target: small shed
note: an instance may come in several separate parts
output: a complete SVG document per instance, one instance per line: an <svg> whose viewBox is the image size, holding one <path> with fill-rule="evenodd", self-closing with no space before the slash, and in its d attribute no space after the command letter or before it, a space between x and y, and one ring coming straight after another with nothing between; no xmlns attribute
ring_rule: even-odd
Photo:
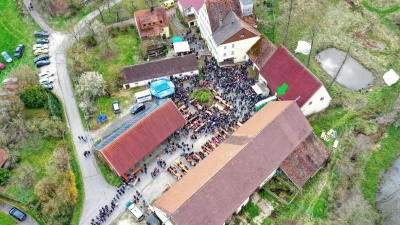
<svg viewBox="0 0 400 225"><path fill-rule="evenodd" d="M383 78L385 82L388 86L390 86L396 83L399 79L399 75L397 75L397 73L392 69L390 70L386 73L384 74Z"/></svg>

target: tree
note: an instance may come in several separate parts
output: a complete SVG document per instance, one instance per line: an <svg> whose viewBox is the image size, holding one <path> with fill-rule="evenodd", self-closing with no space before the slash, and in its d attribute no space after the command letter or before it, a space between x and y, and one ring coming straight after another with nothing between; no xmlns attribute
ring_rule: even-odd
<svg viewBox="0 0 400 225"><path fill-rule="evenodd" d="M287 35L288 37L289 29L291 20L291 16L293 5L293 1L295 0L291 0L289 9L288 20L285 32L283 43L283 45L286 45Z"/></svg>
<svg viewBox="0 0 400 225"><path fill-rule="evenodd" d="M39 80L37 74L36 76L36 72L29 66L24 64L25 65L20 66L16 69L12 70L9 75L9 77L14 77L18 79L18 84L20 89L22 90L24 87L29 86L33 86L37 85Z"/></svg>
<svg viewBox="0 0 400 225"><path fill-rule="evenodd" d="M27 189L28 188L32 187L32 186L34 183L36 175L36 170L32 165L28 164L24 164L18 167L17 166L16 172L13 176L13 181L15 184Z"/></svg>
<svg viewBox="0 0 400 225"><path fill-rule="evenodd" d="M64 138L65 132L66 134L66 129L64 124L61 120L61 119L55 116L50 117L52 118L47 118L43 120L40 124L40 130L45 138L50 137L55 139L59 139Z"/></svg>
<svg viewBox="0 0 400 225"><path fill-rule="evenodd" d="M67 33L73 37L75 37L73 38L77 41L79 41L82 35L82 31L78 26L72 25L67 29Z"/></svg>
<svg viewBox="0 0 400 225"><path fill-rule="evenodd" d="M80 106L85 113L89 113L93 112L93 108L92 103L95 102L96 98L105 94L105 91L106 83L103 78L101 74L97 72L84 72L78 79L77 85L76 88L77 94L80 100L79 106Z"/></svg>
<svg viewBox="0 0 400 225"><path fill-rule="evenodd" d="M0 186L3 186L7 184L8 179L10 176L10 171L6 169L0 168Z"/></svg>
<svg viewBox="0 0 400 225"><path fill-rule="evenodd" d="M61 107L59 100L53 93L49 92L47 92L48 102L48 107L50 112L50 116L55 116L61 119L62 118L62 114Z"/></svg>
<svg viewBox="0 0 400 225"><path fill-rule="evenodd" d="M74 80L82 73L86 71L88 67L85 60L88 54L87 50L84 44L80 42L74 44L67 48L66 55L68 56L67 59L67 63L69 64L69 68L71 68L71 70L69 70L72 75L72 79Z"/></svg>
<svg viewBox="0 0 400 225"><path fill-rule="evenodd" d="M54 198L56 195L56 185L49 179L51 178L46 178L48 179L43 179L38 182L35 186L34 189L34 193L38 196L41 201L47 201Z"/></svg>
<svg viewBox="0 0 400 225"><path fill-rule="evenodd" d="M15 151L7 151L8 158L4 165L4 168L7 169L11 169L16 167L19 161L19 153Z"/></svg>
<svg viewBox="0 0 400 225"><path fill-rule="evenodd" d="M113 65L108 68L108 74L111 75L106 78L107 86L106 91L110 96L120 87L122 87L122 82L123 74L119 66L117 65Z"/></svg>
<svg viewBox="0 0 400 225"><path fill-rule="evenodd" d="M45 88L39 85L35 85L37 86L29 86L25 87L20 96L22 101L23 101L26 108L40 108L44 107L47 102L47 97Z"/></svg>
<svg viewBox="0 0 400 225"><path fill-rule="evenodd" d="M64 173L71 169L70 168L69 159L70 159L68 151L68 145L63 141L53 152L52 160L52 164L54 167L54 168L50 170L55 170L61 173Z"/></svg>
<svg viewBox="0 0 400 225"><path fill-rule="evenodd" d="M109 32L106 26L97 20L94 20L90 25L91 29L94 33L94 37L97 43L103 43L105 44L107 49L110 49L110 45L109 42L111 42L111 38L110 37Z"/></svg>
<svg viewBox="0 0 400 225"><path fill-rule="evenodd" d="M311 47L310 52L308 56L307 63L307 67L309 67L310 60L312 53L314 41L314 39L316 32L315 26L313 26L312 29L312 34Z"/></svg>

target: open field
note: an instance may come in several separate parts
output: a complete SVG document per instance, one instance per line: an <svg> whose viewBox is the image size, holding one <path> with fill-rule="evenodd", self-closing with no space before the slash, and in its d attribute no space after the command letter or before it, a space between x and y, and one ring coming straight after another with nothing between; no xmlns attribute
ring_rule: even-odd
<svg viewBox="0 0 400 225"><path fill-rule="evenodd" d="M332 148L333 140L325 143L331 151L331 160L328 167L306 184L302 192L292 204L287 206L275 205L276 211L262 224L282 224L286 222L327 224L333 223L348 224L362 224L362 222L353 221L352 218L357 218L362 221L381 223L382 219L376 208L375 194L378 190L380 180L383 173L400 154L400 144L398 140L400 129L391 125L387 127L379 127L374 119L390 112L400 92L400 83L388 88L383 82L382 77L384 73L390 69L400 72L399 54L400 50L400 31L396 21L398 21L400 9L396 0L378 1L354 1L357 7L353 8L345 1L331 0L311 1L297 0L294 4L290 26L285 46L293 53L299 40L311 41L313 26L316 32L309 68L326 86L331 82L331 78L324 72L314 58L317 53L329 47L334 47L345 51L350 48L350 55L375 74L377 78L375 83L370 90L364 90L359 93L348 90L336 83L328 90L332 98L331 106L326 111L309 117L310 122L317 136L324 130L334 129L339 133L339 145L337 149ZM272 25L267 29L261 25L260 30L277 45L281 44L284 40L290 1L279 1L279 8L274 10L275 16L274 22L270 12L257 16L275 25L275 31ZM360 147L357 138L357 134L370 135L377 133L382 129L383 134L382 138L372 142L370 147ZM368 43L378 42L383 44L384 48L379 50L373 50ZM306 66L308 55L294 54ZM350 204L356 205L359 211L345 210ZM263 12L268 6L258 5L255 12Z"/></svg>
<svg viewBox="0 0 400 225"><path fill-rule="evenodd" d="M2 56L0 56L0 62L6 65L6 69L0 72L0 80L2 81L8 74L12 69L24 64L27 64L34 68L33 59L34 57L32 52L32 48L36 40L33 35L33 32L39 28L34 22L30 16L23 18L20 15L15 1L1 1L0 4L0 52L6 51L13 59L13 62L9 63L5 62ZM19 59L14 56L15 50L18 44L25 44L25 50L23 56Z"/></svg>

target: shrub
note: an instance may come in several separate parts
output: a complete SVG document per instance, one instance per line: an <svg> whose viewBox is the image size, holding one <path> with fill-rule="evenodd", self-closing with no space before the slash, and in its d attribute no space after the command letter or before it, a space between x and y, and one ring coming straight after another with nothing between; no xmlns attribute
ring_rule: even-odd
<svg viewBox="0 0 400 225"><path fill-rule="evenodd" d="M244 208L242 212L243 213L248 213L250 217L250 218L254 218L258 216L260 213L260 208L252 202L249 202Z"/></svg>
<svg viewBox="0 0 400 225"><path fill-rule="evenodd" d="M0 186L4 186L6 183L7 185L7 181L10 176L10 171L6 169L0 168Z"/></svg>
<svg viewBox="0 0 400 225"><path fill-rule="evenodd" d="M46 106L47 100L46 89L43 87L38 85L36 86L29 86L25 87L20 96L26 108L41 108L45 106Z"/></svg>
<svg viewBox="0 0 400 225"><path fill-rule="evenodd" d="M50 116L55 116L61 119L62 117L61 106L59 100L53 93L49 92L47 93L48 101L48 107L50 112Z"/></svg>
<svg viewBox="0 0 400 225"><path fill-rule="evenodd" d="M212 95L213 94L209 91L211 90L205 89L201 89L194 94L194 98L201 103L205 103L209 102L210 99Z"/></svg>

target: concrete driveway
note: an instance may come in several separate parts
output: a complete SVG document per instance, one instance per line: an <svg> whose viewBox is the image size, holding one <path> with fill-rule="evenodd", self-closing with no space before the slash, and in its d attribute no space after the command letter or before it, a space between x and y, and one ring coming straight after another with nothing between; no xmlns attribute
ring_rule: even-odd
<svg viewBox="0 0 400 225"><path fill-rule="evenodd" d="M31 217L27 214L27 217L25 221L21 222L17 220L10 216L12 218L19 224L24 225L37 225L37 222ZM4 201L1 205L0 203L0 210L6 213L7 214L9 214L9 210L14 206L9 204L5 202ZM21 211L23 210L21 209L20 209ZM0 223L1 225L1 220Z"/></svg>

